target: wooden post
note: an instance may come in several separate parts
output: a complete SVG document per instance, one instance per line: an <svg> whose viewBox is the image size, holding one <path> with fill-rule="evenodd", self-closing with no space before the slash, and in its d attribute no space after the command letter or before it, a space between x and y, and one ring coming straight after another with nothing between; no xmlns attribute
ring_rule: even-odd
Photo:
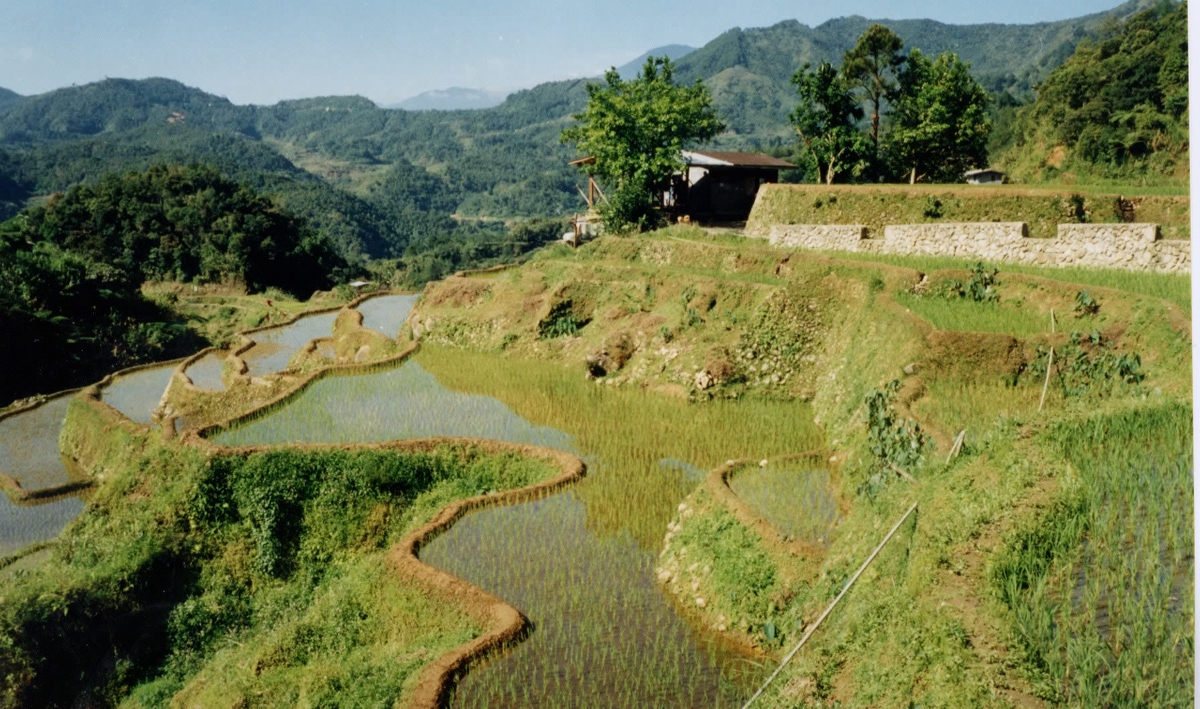
<svg viewBox="0 0 1200 709"><path fill-rule="evenodd" d="M1050 349L1047 367L1047 371L1038 411L1042 411L1047 391L1053 360L1054 351L1053 347Z"/></svg>

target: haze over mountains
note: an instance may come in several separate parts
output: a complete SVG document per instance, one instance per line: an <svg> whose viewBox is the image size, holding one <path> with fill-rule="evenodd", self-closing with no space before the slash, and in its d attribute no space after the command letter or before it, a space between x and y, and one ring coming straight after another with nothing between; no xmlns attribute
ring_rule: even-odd
<svg viewBox="0 0 1200 709"><path fill-rule="evenodd" d="M322 97L281 102L270 106L240 105L169 79L113 79L26 97L0 90L0 219L10 216L32 197L66 189L110 171L141 169L158 162L208 162L231 176L280 195L287 206L334 234L343 248L375 256L401 253L410 242L448 227L445 220L430 221L429 214L498 218L568 214L579 209L579 175L566 163L576 156L557 139L570 116L586 106L585 78L552 82L512 93L497 105L471 110L393 110L361 97ZM780 148L794 141L787 117L796 100L790 77L801 64L826 60L836 63L874 19L848 16L811 27L790 20L759 29L731 29L697 50L677 45L652 51L678 56L676 77L679 82L705 81L728 128L713 147L756 149ZM1112 11L1063 21L1024 25L949 25L927 20L884 21L911 46L930 54L952 50L971 63L974 75L990 90L1024 96L1111 15L1123 18L1149 1L1133 0ZM482 101L472 90L448 90L425 98L427 108L436 108L435 101ZM645 57L620 68L632 73Z"/></svg>

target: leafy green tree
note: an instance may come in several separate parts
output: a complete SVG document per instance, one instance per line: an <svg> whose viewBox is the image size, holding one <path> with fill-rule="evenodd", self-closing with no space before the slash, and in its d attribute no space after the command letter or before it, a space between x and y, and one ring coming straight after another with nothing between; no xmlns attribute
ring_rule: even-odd
<svg viewBox="0 0 1200 709"><path fill-rule="evenodd" d="M797 86L800 102L790 115L790 120L797 132L800 144L800 157L809 173L815 175L817 182L832 184L839 175L847 174L857 177L868 165L871 154L871 141L857 128L857 123L863 116L863 112L848 83L833 66L822 61L814 70L807 62L792 76L792 83Z"/></svg>
<svg viewBox="0 0 1200 709"><path fill-rule="evenodd" d="M895 78L906 58L899 52L903 47L903 40L890 29L880 24L873 24L861 35L852 49L846 52L842 66L842 74L850 85L861 90L865 101L871 106L870 123L870 137L877 151L880 144L880 121L882 104L897 87Z"/></svg>
<svg viewBox="0 0 1200 709"><path fill-rule="evenodd" d="M149 280L243 283L254 292L274 286L303 298L332 284L334 276L347 266L327 238L313 232L305 222L277 206L272 200L223 177L216 169L201 165L178 167L157 165L143 173L109 174L93 185L78 185L41 206L24 211L16 220L23 238L33 243L44 241L120 271L137 284Z"/></svg>
<svg viewBox="0 0 1200 709"><path fill-rule="evenodd" d="M573 116L577 123L561 132L561 142L574 144L579 152L596 158L583 169L611 188L611 198L604 215L607 226L616 230L647 228L658 221L657 206L659 196L669 183L672 174L683 168L681 150L717 136L725 128L712 105L712 96L699 78L692 86L677 86L673 80L674 67L668 57L649 57L637 78L624 82L614 68L607 71L604 84L590 83L586 86L588 105L584 111Z"/></svg>
<svg viewBox="0 0 1200 709"><path fill-rule="evenodd" d="M991 127L987 115L987 93L971 75L969 65L950 52L943 53L932 61L915 48L908 56L905 69L899 76L899 86L892 101L891 127L887 142L887 150L894 169L900 174L907 172L911 181L958 182L967 168L987 166L987 143Z"/></svg>

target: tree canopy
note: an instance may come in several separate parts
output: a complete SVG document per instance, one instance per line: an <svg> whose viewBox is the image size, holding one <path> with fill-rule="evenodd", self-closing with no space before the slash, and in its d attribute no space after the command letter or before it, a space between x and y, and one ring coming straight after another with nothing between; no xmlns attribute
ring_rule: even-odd
<svg viewBox="0 0 1200 709"><path fill-rule="evenodd" d="M201 165L175 167L158 165L143 173L109 174L93 185L76 185L65 194L53 196L46 205L28 209L4 225L29 243L46 242L120 271L136 283L151 280L171 280L189 282L240 282L252 291L273 287L304 297L331 284L335 271L346 266L327 239L313 232L307 224L244 185L231 182L213 168Z"/></svg>
<svg viewBox="0 0 1200 709"><path fill-rule="evenodd" d="M877 151L880 144L880 121L882 104L897 88L895 77L906 58L900 53L904 42L891 29L879 24L874 24L858 39L854 47L845 54L842 67L842 74L852 86L862 91L865 102L871 106L870 123L870 137Z"/></svg>
<svg viewBox="0 0 1200 709"><path fill-rule="evenodd" d="M931 61L915 48L910 52L892 100L892 123L886 146L894 170L899 173L908 172L911 181L957 182L967 169L987 167L987 143L990 127L986 112L988 97L981 85L971 76L969 66L952 53L943 53Z"/></svg>
<svg viewBox="0 0 1200 709"><path fill-rule="evenodd" d="M803 65L793 76L792 81L797 88L800 101L789 118L797 132L800 144L801 159L809 173L815 173L818 182L832 184L839 175L859 176L871 157L870 143L856 125L863 116L863 112L848 83L834 67L826 62L822 62L814 69L808 64Z"/></svg>
<svg viewBox="0 0 1200 709"><path fill-rule="evenodd" d="M683 167L681 153L684 149L712 138L723 130L724 126L712 105L712 98L706 86L698 80L691 86L675 85L672 61L665 57L649 57L639 75L627 82L613 68L606 73L604 83L589 83L586 88L588 99L587 109L573 116L576 123L562 131L561 141L573 144L580 153L596 157L594 162L583 166L584 170L612 188L612 200L607 208L606 221L611 225L645 227L655 220L656 195L668 185L671 175Z"/></svg>

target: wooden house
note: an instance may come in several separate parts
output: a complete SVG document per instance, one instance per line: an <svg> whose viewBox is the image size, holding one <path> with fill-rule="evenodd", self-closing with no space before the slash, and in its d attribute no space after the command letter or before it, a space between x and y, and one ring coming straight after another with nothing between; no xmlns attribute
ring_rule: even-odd
<svg viewBox="0 0 1200 709"><path fill-rule="evenodd" d="M694 221L743 221L748 218L759 188L762 184L778 182L779 171L797 167L789 162L760 153L720 151L684 151L682 157L686 168L674 177L670 188L663 198L663 206L677 217L687 216Z"/></svg>

